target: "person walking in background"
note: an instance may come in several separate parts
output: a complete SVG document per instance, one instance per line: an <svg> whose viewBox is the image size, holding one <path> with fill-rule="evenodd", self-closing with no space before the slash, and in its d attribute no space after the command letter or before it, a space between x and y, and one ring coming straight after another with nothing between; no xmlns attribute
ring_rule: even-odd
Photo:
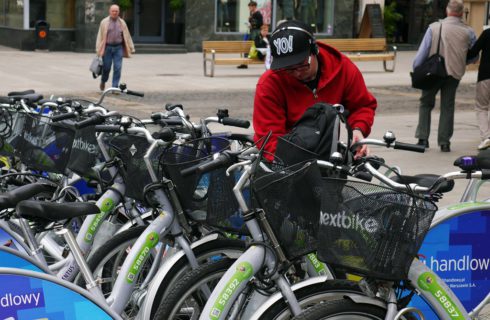
<svg viewBox="0 0 490 320"><path fill-rule="evenodd" d="M490 145L490 121L489 117L490 97L490 29L486 29L480 36L473 47L468 51L468 59L473 59L478 57L480 50L482 53L478 72L478 76L476 88L476 102L475 106L477 121L479 126L481 141L477 148L480 150L487 149Z"/></svg>
<svg viewBox="0 0 490 320"><path fill-rule="evenodd" d="M417 144L422 145L429 149L429 141L431 118L431 112L435 105L436 94L441 90L441 106L437 141L442 152L450 152L450 140L453 134L454 120L454 111L456 90L465 72L467 61L467 53L476 40L475 32L463 22L462 18L464 6L462 0L450 0L446 8L447 17L441 21L432 23L427 30L413 62L413 68L418 66L437 51L439 39L441 39L439 54L444 57L446 70L448 75L435 83L433 88L428 90L423 90L420 100L419 115L418 123L415 135L418 140Z"/></svg>
<svg viewBox="0 0 490 320"><path fill-rule="evenodd" d="M109 16L103 19L100 23L96 43L96 51L98 56L103 58L103 67L100 88L103 92L105 88L105 84L108 80L110 71L113 63L113 68L112 87L118 87L121 76L122 63L123 57L129 57L135 52L134 45L127 26L124 20L119 17L119 5L114 4L110 6L109 12Z"/></svg>
<svg viewBox="0 0 490 320"><path fill-rule="evenodd" d="M250 13L248 20L248 24L249 30L248 40L250 40L255 41L256 37L260 37L260 30L263 24L263 17L261 13L257 8L257 2L253 1L250 1L248 5L248 6ZM244 64L240 65L236 67L240 69L244 69L248 68L248 66Z"/></svg>

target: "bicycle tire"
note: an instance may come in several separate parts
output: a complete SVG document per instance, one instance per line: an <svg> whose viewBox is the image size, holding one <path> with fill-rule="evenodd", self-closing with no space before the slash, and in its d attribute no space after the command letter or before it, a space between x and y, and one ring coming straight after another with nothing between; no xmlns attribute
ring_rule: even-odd
<svg viewBox="0 0 490 320"><path fill-rule="evenodd" d="M151 320L171 320L181 319L177 314L184 311L193 311L197 308L199 308L198 312L204 308L207 299L203 296L199 289L202 285L207 284L211 290L212 290L224 274L231 266L235 260L226 258L218 261L210 262L204 264L188 273L179 281L173 286L165 298L159 303L158 308ZM182 316L182 319L198 319L200 313ZM181 308L185 303L188 307ZM209 286L212 281L214 285Z"/></svg>
<svg viewBox="0 0 490 320"><path fill-rule="evenodd" d="M160 284L154 300L159 303L153 303L151 313L151 319L154 319L155 313L156 313L161 301L168 295L170 291L182 277L191 271L187 258L184 255L178 262L174 264L167 274L164 280ZM244 252L246 248L245 243L240 240L219 238L192 249L200 265L206 259L213 255L224 254L227 250L233 252Z"/></svg>
<svg viewBox="0 0 490 320"><path fill-rule="evenodd" d="M347 280L330 280L304 287L295 291L295 295L302 308L332 300L341 298L346 294L363 294L357 283ZM289 319L292 317L288 304L282 299L276 302L261 315L260 320L280 320Z"/></svg>
<svg viewBox="0 0 490 320"><path fill-rule="evenodd" d="M325 319L346 320L385 320L386 310L380 307L368 304L359 304L347 299L340 299L319 304L307 309L301 314L291 319L294 320L321 320Z"/></svg>

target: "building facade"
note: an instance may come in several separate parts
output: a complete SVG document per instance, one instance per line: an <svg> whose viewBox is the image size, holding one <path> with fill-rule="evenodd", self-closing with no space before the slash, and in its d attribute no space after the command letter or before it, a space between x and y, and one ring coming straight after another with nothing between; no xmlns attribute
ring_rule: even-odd
<svg viewBox="0 0 490 320"><path fill-rule="evenodd" d="M248 0L119 0L121 14L127 23L136 45L150 44L179 46L189 52L201 50L201 40L238 40L243 39L248 29ZM447 0L256 0L258 7L271 30L280 20L293 18L303 20L313 27L318 38L357 38L365 4L378 3L383 7L395 2L395 10L403 17L397 22L395 35L389 40L398 43L418 44L428 24L444 17ZM114 2L109 0L0 0L0 44L24 50L34 50L37 45L36 25L40 20L49 23L48 43L49 50L93 51L99 22L108 14L108 8ZM465 0L465 19L479 33L484 25L489 25L489 0Z"/></svg>

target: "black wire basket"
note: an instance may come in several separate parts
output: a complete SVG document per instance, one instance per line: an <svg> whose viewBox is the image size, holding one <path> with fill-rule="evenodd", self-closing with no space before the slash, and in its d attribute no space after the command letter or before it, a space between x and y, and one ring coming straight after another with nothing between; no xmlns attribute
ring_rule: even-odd
<svg viewBox="0 0 490 320"><path fill-rule="evenodd" d="M329 264L343 268L348 272L389 280L397 280L406 279L410 265L417 254L428 231L437 208L432 202L413 194L405 193L381 186L363 182L332 178L323 178L321 210L318 215L320 223L318 240L322 245L318 247L318 255L319 259Z"/></svg>
<svg viewBox="0 0 490 320"><path fill-rule="evenodd" d="M76 129L72 147L70 156L66 167L81 176L85 177L92 172L92 168L102 159L101 151L97 142L95 129L94 125L80 129Z"/></svg>
<svg viewBox="0 0 490 320"><path fill-rule="evenodd" d="M235 176L226 176L226 168L219 168L203 174L194 173L188 176L181 176L182 170L196 165L209 159L216 153L229 149L230 143L226 138L216 136L194 140L168 148L162 155L162 163L164 170L175 185L183 207L185 211L195 217L199 211L205 218L206 224L228 231L239 233L246 233L241 213L238 207L238 204L232 190L235 184Z"/></svg>
<svg viewBox="0 0 490 320"><path fill-rule="evenodd" d="M18 153L20 159L29 169L64 174L70 154L75 132L72 126L62 123L52 123L50 117L39 114L33 114L25 113L23 121L22 132L16 139L15 147Z"/></svg>
<svg viewBox="0 0 490 320"><path fill-rule="evenodd" d="M144 157L150 146L146 137L133 134L124 133L113 137L108 141L111 156L115 156L121 159L125 170L123 176L126 187L125 196L141 201L145 201L144 194L145 187L153 182L145 162ZM152 154L150 159L151 165L157 176L157 180L162 178L162 172L159 168L159 159L165 147L158 147Z"/></svg>
<svg viewBox="0 0 490 320"><path fill-rule="evenodd" d="M26 113L24 112L17 111L13 109L1 109L0 134L2 144L0 146L0 155L5 156L13 157L14 156L19 156L19 150L20 144L23 140L22 138L26 116Z"/></svg>
<svg viewBox="0 0 490 320"><path fill-rule="evenodd" d="M253 176L252 185L254 206L263 209L267 219L288 259L294 259L316 250L318 243L318 219L321 206L321 194L322 182L321 175L315 161L311 162L306 161L289 166L283 164L275 163L268 165L266 170L259 166Z"/></svg>

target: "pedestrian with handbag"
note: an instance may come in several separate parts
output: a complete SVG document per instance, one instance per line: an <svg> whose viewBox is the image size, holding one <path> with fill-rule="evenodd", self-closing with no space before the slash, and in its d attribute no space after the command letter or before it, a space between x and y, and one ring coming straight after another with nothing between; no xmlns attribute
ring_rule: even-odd
<svg viewBox="0 0 490 320"><path fill-rule="evenodd" d="M124 20L119 17L119 6L115 4L110 6L109 12L109 16L102 20L99 27L96 43L96 51L98 56L103 58L103 64L102 75L100 85L100 89L102 92L105 88L105 84L108 80L110 71L113 64L112 87L118 87L121 76L122 63L123 57L129 58L135 51L133 42L127 26Z"/></svg>
<svg viewBox="0 0 490 320"><path fill-rule="evenodd" d="M433 81L433 85L429 88L423 89L420 100L418 124L415 135L418 140L417 144L422 145L429 149L429 141L431 118L431 112L435 105L436 96L439 91L441 92L441 106L437 142L442 152L450 152L450 140L453 134L455 97L458 85L465 72L467 62L467 55L468 49L472 47L476 40L476 36L472 28L466 25L462 19L464 6L462 0L450 0L446 8L447 17L440 21L432 23L428 28L421 43L414 60L413 66L414 70L421 65L429 58L438 53L444 60L446 76L439 77Z"/></svg>
<svg viewBox="0 0 490 320"><path fill-rule="evenodd" d="M478 73L478 76L476 88L476 102L475 106L476 114L480 132L481 142L476 149L483 150L490 147L490 121L489 117L490 99L490 28L483 31L475 44L468 53L468 59L478 58L479 52L482 51Z"/></svg>

